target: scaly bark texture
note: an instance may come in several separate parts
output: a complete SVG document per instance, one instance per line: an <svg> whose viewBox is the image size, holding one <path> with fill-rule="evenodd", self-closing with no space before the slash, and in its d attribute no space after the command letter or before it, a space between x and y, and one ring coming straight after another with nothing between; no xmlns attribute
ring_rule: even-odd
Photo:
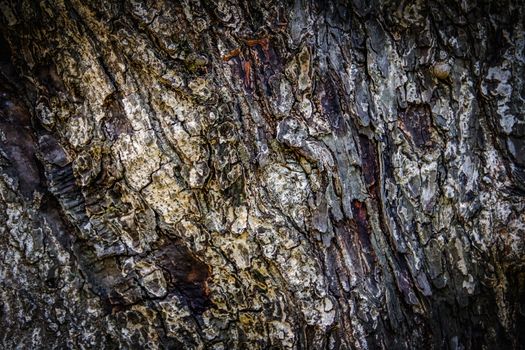
<svg viewBox="0 0 525 350"><path fill-rule="evenodd" d="M279 1L5 0L0 3L0 341L2 348L185 349L522 349L525 321L525 226L524 7L522 1L429 0L403 1Z"/></svg>

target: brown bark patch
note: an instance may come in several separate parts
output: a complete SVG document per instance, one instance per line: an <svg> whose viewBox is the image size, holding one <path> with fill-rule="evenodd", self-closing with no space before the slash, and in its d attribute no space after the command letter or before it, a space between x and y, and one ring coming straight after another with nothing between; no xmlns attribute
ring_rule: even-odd
<svg viewBox="0 0 525 350"><path fill-rule="evenodd" d="M399 128L406 134L416 147L421 148L426 147L430 147L433 145L431 127L432 129L431 120L431 112L430 107L426 104L413 104L399 114Z"/></svg>
<svg viewBox="0 0 525 350"><path fill-rule="evenodd" d="M117 94L111 94L104 102L104 106L106 109L106 116L103 123L105 133L108 138L113 141L117 139L121 134L132 134L133 130L130 122L127 118L125 112L124 107L121 101L121 97Z"/></svg>
<svg viewBox="0 0 525 350"><path fill-rule="evenodd" d="M31 117L29 112L22 102L16 98L4 88L0 86L0 132L4 135L0 140L0 149L5 155L10 163L6 170L9 175L17 179L20 190L25 198L32 198L34 190L42 189L43 179L40 172L38 160L35 154L35 141L31 126Z"/></svg>
<svg viewBox="0 0 525 350"><path fill-rule="evenodd" d="M44 65L40 66L36 69L36 74L40 81L47 90L48 93L52 96L56 96L60 92L65 92L66 90L61 78L58 74L56 67L53 63L48 65Z"/></svg>
<svg viewBox="0 0 525 350"><path fill-rule="evenodd" d="M337 89L336 85L330 78L327 81L319 92L320 102L320 108L325 116L329 122L331 127L335 134L340 136L345 135L347 131L347 127L341 111L341 106Z"/></svg>
<svg viewBox="0 0 525 350"><path fill-rule="evenodd" d="M360 149L361 163L363 175L366 184L368 188L369 192L372 197L377 198L377 185L379 176L379 172L378 157L374 142L366 136L360 134L359 138L360 144Z"/></svg>
<svg viewBox="0 0 525 350"><path fill-rule="evenodd" d="M190 252L190 250L180 243L170 243L162 248L157 256L158 263L167 273L167 279L169 292L175 291L180 293L184 300L192 311L200 314L213 305L210 299L208 285L208 281L210 277L210 267L201 261Z"/></svg>

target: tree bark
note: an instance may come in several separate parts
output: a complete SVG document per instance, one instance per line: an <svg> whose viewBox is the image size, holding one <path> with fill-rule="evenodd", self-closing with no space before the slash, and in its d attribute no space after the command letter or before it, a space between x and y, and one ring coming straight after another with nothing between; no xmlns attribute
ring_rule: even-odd
<svg viewBox="0 0 525 350"><path fill-rule="evenodd" d="M525 260L524 256L525 208L525 65L524 6L520 0L340 1L139 1L1 1L0 84L0 341L3 348L159 349L521 349L525 340Z"/></svg>

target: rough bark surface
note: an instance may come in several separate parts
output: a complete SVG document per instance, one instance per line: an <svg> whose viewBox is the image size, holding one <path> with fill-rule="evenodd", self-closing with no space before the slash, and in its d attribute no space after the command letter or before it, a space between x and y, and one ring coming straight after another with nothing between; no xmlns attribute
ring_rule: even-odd
<svg viewBox="0 0 525 350"><path fill-rule="evenodd" d="M525 320L525 128L524 105L525 96L524 7L522 1L230 1L140 1L25 0L0 2L0 343L2 348L345 349L523 349Z"/></svg>

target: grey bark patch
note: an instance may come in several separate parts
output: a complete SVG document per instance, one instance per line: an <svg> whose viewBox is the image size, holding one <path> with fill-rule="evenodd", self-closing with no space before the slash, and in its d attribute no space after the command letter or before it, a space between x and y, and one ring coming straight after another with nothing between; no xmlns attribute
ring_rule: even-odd
<svg viewBox="0 0 525 350"><path fill-rule="evenodd" d="M50 135L43 135L39 137L38 143L39 151L42 155L43 159L47 162L55 166L64 167L71 162L66 152L56 139Z"/></svg>

